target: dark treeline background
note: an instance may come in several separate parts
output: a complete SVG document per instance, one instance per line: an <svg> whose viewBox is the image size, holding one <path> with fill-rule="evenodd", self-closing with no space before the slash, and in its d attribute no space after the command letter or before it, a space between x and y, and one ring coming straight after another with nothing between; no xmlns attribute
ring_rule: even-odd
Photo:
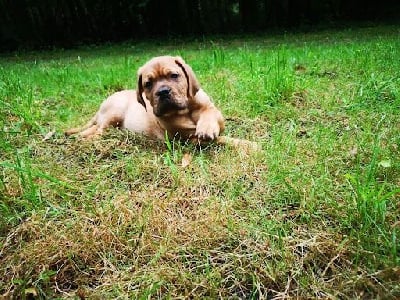
<svg viewBox="0 0 400 300"><path fill-rule="evenodd" d="M324 23L331 24L344 21L366 21L397 20L400 15L400 0L383 0L379 1L365 0L178 0L161 1L157 0L0 0L0 50L11 50L21 47L36 48L46 46L71 46L81 43L116 41L153 36L188 35L239 32L252 32L275 28L304 26Z"/></svg>

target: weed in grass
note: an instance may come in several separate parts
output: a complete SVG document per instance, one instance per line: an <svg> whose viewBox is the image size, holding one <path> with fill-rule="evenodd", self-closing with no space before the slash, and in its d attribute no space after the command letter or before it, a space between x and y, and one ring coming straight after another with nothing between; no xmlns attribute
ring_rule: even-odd
<svg viewBox="0 0 400 300"><path fill-rule="evenodd" d="M390 162L385 160L379 161L379 148L375 146L370 163L365 167L365 171L358 170L356 174L347 174L346 177L354 190L354 209L348 217L350 221L351 230L354 235L358 237L358 242L363 244L361 252L357 256L357 260L365 260L376 259L376 256L380 256L380 260L392 259L395 264L399 263L399 242L397 239L397 228L390 226L388 219L388 207L395 205L394 199L396 199L400 193L400 188L391 187L386 181L379 182L378 175L379 169L391 167ZM371 241L371 236L375 237ZM373 253L373 257L368 256Z"/></svg>
<svg viewBox="0 0 400 300"><path fill-rule="evenodd" d="M164 154L164 163L168 166L171 171L175 183L173 184L175 185L179 184L178 179L179 174L178 173L178 168L176 163L175 163L178 159L178 154L181 158L182 156L183 155L179 155L177 150L175 148L175 143L171 142L166 132L165 135L165 142L168 151Z"/></svg>
<svg viewBox="0 0 400 300"><path fill-rule="evenodd" d="M6 227L8 223L13 223L24 218L29 215L31 211L39 210L43 209L48 204L42 195L41 184L47 183L50 186L69 186L53 176L44 173L32 166L32 160L31 155L32 149L26 148L14 151L14 161L4 161L0 162L0 166L3 170L1 178L4 200L1 205L0 212L7 221L2 225ZM17 199L17 201L6 201L10 197Z"/></svg>
<svg viewBox="0 0 400 300"><path fill-rule="evenodd" d="M376 74L372 73L369 78L366 78L366 80L360 83L356 89L354 96L349 105L349 108L367 109L374 110L383 110L392 109L397 110L400 108L399 97L397 87L399 84L399 78L394 77L388 78L379 78Z"/></svg>
<svg viewBox="0 0 400 300"><path fill-rule="evenodd" d="M218 46L219 45L214 45L213 48L213 66L216 67L223 67L225 63L225 52L223 48Z"/></svg>

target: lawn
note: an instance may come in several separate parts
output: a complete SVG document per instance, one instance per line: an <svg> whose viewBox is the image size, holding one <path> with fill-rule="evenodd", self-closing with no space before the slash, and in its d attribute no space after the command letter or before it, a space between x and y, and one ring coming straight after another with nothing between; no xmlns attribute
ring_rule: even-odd
<svg viewBox="0 0 400 300"><path fill-rule="evenodd" d="M32 298L263 298L398 299L400 295L400 31L398 26L378 26L351 29L249 36L214 37L185 40L150 41L86 47L74 49L2 54L0 62L0 297ZM111 129L102 138L86 141L64 136L63 130L87 122L106 96L117 90L135 88L137 69L151 57L165 54L180 55L193 67L203 88L211 96L226 118L226 135L255 141L262 145L262 151L246 153L233 148L214 145L198 148L186 143L153 141L127 131ZM182 158L188 154L193 158L189 166L182 167Z"/></svg>

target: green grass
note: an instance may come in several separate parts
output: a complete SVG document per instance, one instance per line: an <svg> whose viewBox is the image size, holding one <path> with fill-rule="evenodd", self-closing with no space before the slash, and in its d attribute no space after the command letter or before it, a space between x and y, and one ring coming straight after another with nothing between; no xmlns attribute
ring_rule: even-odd
<svg viewBox="0 0 400 300"><path fill-rule="evenodd" d="M0 279L0 294L6 297L71 298L272 298L276 297L362 299L378 298L393 299L400 297L400 187L400 32L398 27L386 26L302 34L268 35L222 38L207 38L197 41L154 41L41 52L17 53L0 57ZM172 141L156 142L126 131L110 130L101 139L86 141L64 137L63 130L87 122L105 97L116 90L136 87L136 69L152 56L165 54L181 55L194 69L203 87L212 97L227 119L226 135L258 141L264 147L260 153L247 154L225 147L211 145L201 149ZM181 166L182 157L188 153L194 158L186 169Z"/></svg>

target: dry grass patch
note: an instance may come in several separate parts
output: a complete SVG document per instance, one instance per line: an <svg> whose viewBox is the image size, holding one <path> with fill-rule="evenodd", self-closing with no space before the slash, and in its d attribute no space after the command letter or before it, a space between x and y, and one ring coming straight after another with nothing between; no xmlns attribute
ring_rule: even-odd
<svg viewBox="0 0 400 300"><path fill-rule="evenodd" d="M150 160L137 159L134 167L130 168L128 162L135 159L135 149L139 145L123 139L108 140L107 135L104 140L87 141L80 143L59 140L55 141L63 146L59 148L59 155L64 158L64 165L82 165L74 175L74 182L95 187L95 191L91 192L92 203L79 203L78 199L64 207L54 203L47 212L35 214L9 233L1 252L5 281L10 283L3 295L20 295L26 288L39 286L44 289L52 287L54 293L68 293L83 286L105 288L109 277L114 277L116 272L130 272L132 277L142 278L151 273L152 280L158 276L169 283L170 276L188 276L187 283L193 281L192 267L185 266L184 261L204 256L209 250L228 247L239 226L235 210L237 202L226 196L236 189L231 180L242 181L243 166L251 169L250 156L242 157L229 166L229 174L219 171L219 165L226 163L230 155L213 146L204 152L176 144L177 150L162 154L150 151L147 156ZM186 168L179 167L183 149L193 152L194 162ZM106 172L93 177L92 168L102 169ZM121 139L125 132L110 132ZM172 158L162 167L165 156ZM135 182L135 174L140 174L140 182ZM76 187L66 193L78 193ZM178 293L177 287L171 288L171 293ZM48 191L43 190L43 195L49 196ZM131 157L121 158L120 153ZM204 160L204 155L209 157L210 161ZM15 245L23 245L19 250ZM35 152L40 152L42 145ZM211 168L206 170L204 164ZM66 178L65 182L73 182ZM84 194L82 200L88 197ZM141 188L135 189L140 184Z"/></svg>

